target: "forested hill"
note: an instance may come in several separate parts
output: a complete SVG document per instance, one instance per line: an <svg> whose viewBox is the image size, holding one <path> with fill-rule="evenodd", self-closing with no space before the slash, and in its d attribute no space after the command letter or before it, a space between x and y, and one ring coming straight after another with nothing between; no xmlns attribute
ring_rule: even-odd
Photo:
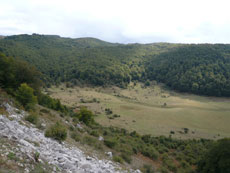
<svg viewBox="0 0 230 173"><path fill-rule="evenodd" d="M20 58L32 64L40 71L44 74L43 79L46 84L58 84L62 82L70 82L74 84L85 83L96 85L116 85L124 88L130 81L140 81L145 82L149 80L156 80L164 83L170 87L179 91L188 92L205 95L226 96L230 96L230 45L218 44L206 44L190 45L162 43L146 44L125 44L109 43L93 38L80 38L78 39L64 38L57 36L32 34L34 35L24 35L10 36L0 39L0 52L13 57Z"/></svg>
<svg viewBox="0 0 230 173"><path fill-rule="evenodd" d="M127 85L131 79L139 80L143 74L144 70L142 63L145 56L162 52L176 46L175 44L165 44L167 43L145 45L137 44L131 44L127 45L110 43L92 38L82 38L78 39L62 38L58 36L40 35L35 34L31 35L22 35L5 37L4 39L0 40L0 52L2 52L8 56L17 57L22 59L36 66L38 70L45 74L46 82L57 83L67 81L71 81L75 84L79 82L89 83L95 85L115 84L122 87Z"/></svg>
<svg viewBox="0 0 230 173"><path fill-rule="evenodd" d="M186 45L171 51L160 54L160 55L151 57L146 66L147 78L151 80L156 80L164 83L176 90L186 92L190 92L203 95L226 96L230 96L230 45Z"/></svg>

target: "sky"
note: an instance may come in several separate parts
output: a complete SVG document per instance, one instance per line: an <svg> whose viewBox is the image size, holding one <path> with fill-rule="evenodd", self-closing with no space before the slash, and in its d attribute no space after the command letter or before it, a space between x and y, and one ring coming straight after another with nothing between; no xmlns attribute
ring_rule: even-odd
<svg viewBox="0 0 230 173"><path fill-rule="evenodd" d="M126 43L148 43L159 42L182 43L230 43L230 0L0 0L0 35L32 34L33 33L41 34L58 35L65 37L77 38L82 37L93 37L111 42Z"/></svg>

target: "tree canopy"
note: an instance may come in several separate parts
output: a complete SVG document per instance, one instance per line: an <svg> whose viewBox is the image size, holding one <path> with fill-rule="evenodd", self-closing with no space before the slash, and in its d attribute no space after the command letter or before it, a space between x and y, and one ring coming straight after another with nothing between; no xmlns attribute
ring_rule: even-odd
<svg viewBox="0 0 230 173"><path fill-rule="evenodd" d="M230 45L224 44L200 44L194 45L161 43L147 44L118 44L105 42L94 38L84 38L78 39L62 38L58 36L42 35L32 34L34 35L22 35L5 37L0 40L0 50L8 56L19 58L35 66L43 75L42 79L47 86L51 84L59 84L62 82L69 82L75 85L82 84L101 85L99 86L110 85L116 85L120 87L126 87L130 81L139 81L147 84L152 80L164 83L173 89L184 92L188 92L197 94L215 96L230 96ZM13 77L23 81L22 75L14 76L17 74L22 74L24 66L22 63L18 63L21 68L16 68L21 70L13 75L8 75L6 79L3 74L8 73L12 67L6 68L0 75L1 80L5 80L5 85L12 83ZM30 79L27 83L33 79L31 73L25 73L29 75L25 78ZM2 66L9 65L9 62L3 62ZM9 59L6 61L13 61Z"/></svg>
<svg viewBox="0 0 230 173"><path fill-rule="evenodd" d="M216 142L214 145L207 153L199 163L198 167L198 171L202 173L229 173L230 171L230 139L228 138L224 138L226 139L222 139Z"/></svg>

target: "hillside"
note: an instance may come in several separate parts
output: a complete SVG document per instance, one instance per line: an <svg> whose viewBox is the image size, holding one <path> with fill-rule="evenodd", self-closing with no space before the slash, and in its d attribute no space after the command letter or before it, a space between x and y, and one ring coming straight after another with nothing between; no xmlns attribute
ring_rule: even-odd
<svg viewBox="0 0 230 173"><path fill-rule="evenodd" d="M168 52L163 53L159 55L151 57L146 66L147 78L151 80L156 80L166 84L173 89L180 91L186 92L190 92L201 95L230 96L230 45L207 45L187 45Z"/></svg>
<svg viewBox="0 0 230 173"><path fill-rule="evenodd" d="M128 45L108 43L94 38L82 38L78 39L62 38L58 36L47 36L34 34L32 35L28 35L10 36L0 40L0 52L4 53L8 56L18 57L36 66L45 76L45 80L53 84L62 82L71 81L75 84L81 82L95 85L116 84L114 85L125 86L131 80L140 80L140 79L144 70L142 63L145 56L165 51L172 47L177 46L175 45L160 43L162 44L151 44L147 45L133 44Z"/></svg>
<svg viewBox="0 0 230 173"><path fill-rule="evenodd" d="M63 82L70 82L74 85L89 84L98 86L115 85L125 89L131 81L139 81L149 84L149 80L155 80L165 84L174 90L193 93L201 95L218 96L230 96L230 45L218 44L199 44L195 45L175 44L162 43L146 44L125 44L109 43L93 38L80 38L78 39L64 38L52 35L40 35L35 34L31 35L24 35L10 36L0 40L0 52L4 53L8 56L16 57L26 61L35 66L39 71L43 73L43 80L46 85L59 84Z"/></svg>

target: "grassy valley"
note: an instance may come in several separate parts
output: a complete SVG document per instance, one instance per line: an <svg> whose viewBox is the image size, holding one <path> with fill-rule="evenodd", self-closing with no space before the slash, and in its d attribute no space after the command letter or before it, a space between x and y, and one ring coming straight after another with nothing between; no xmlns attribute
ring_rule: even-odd
<svg viewBox="0 0 230 173"><path fill-rule="evenodd" d="M97 114L96 121L106 126L110 126L110 125L128 129L130 131L136 130L138 133L145 134L172 136L178 138L202 138L217 139L225 137L229 137L230 131L228 124L230 121L230 99L226 98L205 97L188 94L183 94L168 90L161 85L157 84L147 87L140 83L137 83L135 87L132 82L127 89L121 89L117 87L106 88L100 87L80 87L68 88L64 85L57 87L51 87L48 91L51 97L60 99L62 103L77 109L82 106L86 106ZM105 109L109 109L113 110L111 114L106 113ZM184 127L189 129L188 133L184 133ZM121 117L116 117L117 114Z"/></svg>

